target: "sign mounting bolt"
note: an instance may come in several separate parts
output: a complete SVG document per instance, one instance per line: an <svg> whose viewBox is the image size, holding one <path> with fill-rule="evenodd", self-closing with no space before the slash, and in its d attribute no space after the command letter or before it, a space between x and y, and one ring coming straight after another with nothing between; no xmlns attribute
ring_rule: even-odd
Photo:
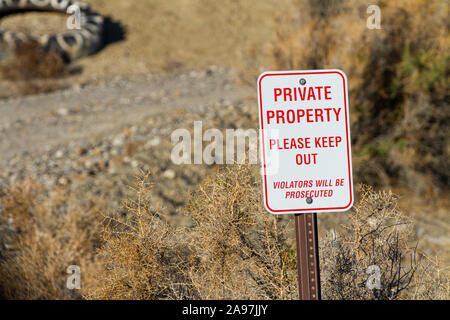
<svg viewBox="0 0 450 320"><path fill-rule="evenodd" d="M313 200L311 197L308 197L306 200L307 204L312 204Z"/></svg>
<svg viewBox="0 0 450 320"><path fill-rule="evenodd" d="M300 85L305 85L306 84L306 80L303 78L302 77L299 81Z"/></svg>

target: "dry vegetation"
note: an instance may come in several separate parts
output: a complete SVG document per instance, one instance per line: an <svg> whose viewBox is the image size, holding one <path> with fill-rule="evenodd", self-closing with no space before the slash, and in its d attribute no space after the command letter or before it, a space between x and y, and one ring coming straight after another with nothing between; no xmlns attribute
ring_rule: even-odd
<svg viewBox="0 0 450 320"><path fill-rule="evenodd" d="M449 44L448 5L445 1L423 0L379 1L382 12L382 30L367 30L366 4L359 1L294 1L281 10L279 17L271 20L276 1L269 1L253 13L250 2L233 1L226 4L198 0L192 6L181 0L173 3L152 1L137 14L134 1L91 0L95 7L105 6L105 13L121 19L129 34L124 46L114 45L98 55L81 62L88 74L102 72L107 75L122 71L175 70L184 66L195 67L216 63L233 63L237 52L240 56L239 78L253 86L259 72L268 69L340 68L347 73L350 83L355 177L372 185L402 185L422 196L448 195L449 173ZM96 196L75 199L63 189L47 190L28 179L1 190L0 205L0 265L0 297L30 299L292 299L297 297L296 269L291 226L285 219L268 215L262 206L257 168L232 167L205 180L190 197L182 211L192 220L192 226L184 227L173 225L164 210L153 208L148 177L139 177L134 194L117 214L104 213L106 205ZM338 227L321 240L322 296L328 299L449 299L448 266L418 250L413 216L398 209L395 195L364 187L347 224ZM3 78L26 84L22 93L47 91L40 79L57 78L68 74L60 56L45 52L33 43L17 51L15 60L1 69ZM71 291L66 288L66 267L76 264L82 268L82 291ZM367 268L372 265L380 266L382 290L368 290L365 285L368 278ZM269 40L267 36L275 25L275 36ZM119 62L112 69L111 61Z"/></svg>
<svg viewBox="0 0 450 320"><path fill-rule="evenodd" d="M262 206L259 189L259 181L256 168L253 172L248 167L238 167L218 174L217 176L208 178L199 188L196 194L188 203L186 210L195 223L190 238L189 247L193 249L195 254L194 264L189 268L190 277L194 288L200 299L293 299L296 295L296 277L295 254L288 244L287 230L288 226L281 224L280 219L268 214Z"/></svg>
<svg viewBox="0 0 450 320"><path fill-rule="evenodd" d="M162 211L153 209L149 196L150 186L146 175L139 178L133 196L123 204L124 214L105 215L102 230L96 204L87 203L85 207L72 207L63 190L49 194L30 181L7 189L2 199L3 221L2 228L15 229L10 234L14 249L1 251L2 257L0 286L2 295L7 298L50 299L84 298L89 299L295 299L297 294L295 250L290 235L292 226L283 219L266 213L261 203L259 179L256 168L247 166L229 168L206 179L192 196L184 211L193 221L193 226L184 228L171 225ZM412 221L396 208L396 196L363 188L360 201L352 213L350 224L338 228L321 242L322 295L328 299L449 299L448 271L415 250L416 241L412 232ZM65 269L72 264L80 265L82 273L81 295L65 288L67 276ZM381 290L368 290L365 285L369 276L366 271L369 265L377 265L381 271Z"/></svg>
<svg viewBox="0 0 450 320"><path fill-rule="evenodd" d="M160 299L168 296L172 291L178 288L177 282L183 281L184 275L180 271L184 245L177 229L169 226L153 209L149 198L147 175L138 179L135 191L134 197L123 203L124 215L113 214L112 216L105 216L105 227L102 239L104 244L98 253L101 258L100 268L95 276L97 282L91 287L83 288L84 297L95 299Z"/></svg>
<svg viewBox="0 0 450 320"><path fill-rule="evenodd" d="M410 248L414 232L412 221L396 208L397 199L394 195L384 192L375 193L369 187L363 187L360 202L354 209L355 214L350 215L350 223L344 226L341 234L331 233L322 241L322 276L326 279L323 284L325 297L345 299L395 299L406 289L410 286L417 268L415 247ZM382 270L381 289L367 290L366 284L368 276L367 271L370 266L376 266Z"/></svg>
<svg viewBox="0 0 450 320"><path fill-rule="evenodd" d="M110 299L259 299L291 299L295 297L296 278L295 257L286 241L286 227L278 224L276 218L266 213L260 203L253 176L249 169L242 167L219 174L206 180L193 195L185 209L186 214L192 218L193 226L189 228L178 228L167 223L165 217L156 213L147 197L149 190L145 179L140 180L135 199L124 204L127 213L125 217L106 218L109 222L103 239L105 244L99 252L105 263L97 277L99 287L84 291L87 298Z"/></svg>
<svg viewBox="0 0 450 320"><path fill-rule="evenodd" d="M66 269L71 265L78 265L85 270L89 270L95 266L94 259L95 247L99 245L100 223L97 205L101 206L101 200L97 199L97 204L90 201L81 206L67 195L63 190L47 191L31 180L27 180L4 190L1 202L2 214L0 218L0 237L7 246L0 249L0 297L12 299L71 299L81 297L77 291L71 291L66 288ZM83 275L83 280L89 283L89 271Z"/></svg>
<svg viewBox="0 0 450 320"><path fill-rule="evenodd" d="M47 50L36 42L30 41L21 44L14 49L13 57L0 62L0 79L15 83L18 91L22 95L28 95L53 91L61 88L61 84L57 80L69 75L68 68L61 55L56 52Z"/></svg>
<svg viewBox="0 0 450 320"><path fill-rule="evenodd" d="M418 195L435 195L448 190L450 168L449 155L449 109L450 38L448 21L449 9L448 2L436 0L377 1L381 9L381 30L369 30L366 26L368 4L361 1L297 1L297 8L291 16L280 16L276 38L268 43L250 45L242 55L242 65L238 73L243 81L253 86L259 73L264 70L307 69L338 68L345 71L349 79L355 174L366 183L386 186L400 184L415 190Z"/></svg>

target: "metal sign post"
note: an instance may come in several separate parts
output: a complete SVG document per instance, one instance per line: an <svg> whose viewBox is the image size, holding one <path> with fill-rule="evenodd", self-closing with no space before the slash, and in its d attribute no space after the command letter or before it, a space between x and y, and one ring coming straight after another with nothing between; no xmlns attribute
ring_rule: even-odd
<svg viewBox="0 0 450 320"><path fill-rule="evenodd" d="M296 238L297 254L298 284L299 298L301 300L320 300L321 296L319 259L318 246L317 217L316 213L308 213L304 214L295 214L295 221Z"/></svg>

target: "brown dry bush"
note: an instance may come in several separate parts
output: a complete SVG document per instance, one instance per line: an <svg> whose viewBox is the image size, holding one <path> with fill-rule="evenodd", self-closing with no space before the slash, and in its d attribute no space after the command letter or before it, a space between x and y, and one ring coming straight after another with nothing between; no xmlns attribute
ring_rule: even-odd
<svg viewBox="0 0 450 320"><path fill-rule="evenodd" d="M113 299L297 299L296 261L291 229L292 225L282 218L268 214L262 206L259 179L256 169L248 166L240 166L226 169L206 179L192 195L184 210L192 219L192 226L183 228L170 225L151 205L147 180L141 179L134 199L125 204L124 215L110 218L100 251L102 266L94 277L97 283L82 292L86 298ZM322 295L327 299L448 299L448 270L428 261L422 254L416 253L412 221L396 208L397 198L390 193L374 191L366 187L362 189L360 202L350 214L350 223L333 235L325 237L321 243ZM369 290L366 286L369 275L366 270L372 265L379 266L381 273L381 290Z"/></svg>
<svg viewBox="0 0 450 320"><path fill-rule="evenodd" d="M437 256L432 258L422 253L420 255L420 259L417 266L417 270L414 276L411 288L408 292L408 299L439 300L450 300L450 287L449 266L442 266L442 263Z"/></svg>
<svg viewBox="0 0 450 320"><path fill-rule="evenodd" d="M413 220L404 215L397 207L398 198L391 193L382 191L376 192L366 185L361 187L361 199L351 212L349 224L341 226L340 232L330 231L321 241L321 262L322 292L325 299L343 299L347 300L372 299L382 300L387 299L449 299L449 279L448 268L443 268L440 264L437 257L433 260L424 254L417 251L417 242L415 237ZM374 285L374 278L377 267L380 272L380 278L379 288L369 288L368 283Z"/></svg>
<svg viewBox="0 0 450 320"><path fill-rule="evenodd" d="M249 169L242 167L220 173L204 182L186 207L186 214L192 217L193 227L178 228L165 222L164 216L155 212L151 205L149 197L148 180L142 177L135 192L137 198L124 203L125 215L121 217L117 215L106 218L109 222L104 234L104 245L99 252L103 262L99 274L95 276L98 286L83 291L84 297L92 299L261 299L284 299L293 298L296 294L295 265L294 254L286 242L286 227L278 225L277 219L265 212L260 203L258 189Z"/></svg>
<svg viewBox="0 0 450 320"><path fill-rule="evenodd" d="M295 252L289 244L287 233L289 227L275 216L268 214L262 205L259 180L249 167L237 167L232 169L228 169L205 181L186 207L187 213L192 216L194 226L189 235L190 247L193 252L194 263L189 268L189 276L197 297L201 299L295 299L297 295Z"/></svg>
<svg viewBox="0 0 450 320"><path fill-rule="evenodd" d="M67 268L72 265L77 265L82 269L82 282L91 282L88 270L96 267L95 256L95 249L99 244L99 226L96 205L91 203L81 206L75 202L62 190L55 190L49 193L30 179L7 187L2 191L0 219L2 247L0 251L0 297L11 299L77 299L82 298L77 290L69 290L66 286L66 281L69 276L66 272Z"/></svg>
<svg viewBox="0 0 450 320"><path fill-rule="evenodd" d="M34 41L27 41L27 42L17 45L11 57L1 62L0 67L0 74L3 79L14 82L18 88L20 93L25 95L49 92L61 88L57 80L63 78L69 74L68 68L61 55L54 51L49 51L44 48L38 43Z"/></svg>
<svg viewBox="0 0 450 320"><path fill-rule="evenodd" d="M206 179L192 196L184 211L192 219L192 227L179 227L168 224L164 215L151 206L150 189L147 175L139 178L134 195L126 201L120 214L108 215L102 224L96 208L102 203L81 205L65 193L65 189L49 192L29 180L3 189L1 201L0 224L0 239L3 245L0 251L0 294L3 298L36 299L196 299L297 299L296 263L292 227L286 219L268 214L262 206L259 174L254 166L232 166ZM349 216L351 222L323 239L320 246L322 290L323 298L331 299L449 299L448 267L442 267L438 261L416 252L412 221L396 208L397 198L390 193L373 191L363 187L360 200ZM81 267L81 292L66 289L66 268L72 264ZM367 269L372 265L379 266L381 273L381 290L370 290L365 286L369 276Z"/></svg>
<svg viewBox="0 0 450 320"><path fill-rule="evenodd" d="M30 41L17 46L14 51L14 58L9 61L2 69L2 75L6 78L12 80L27 80L39 78L43 79L48 78L57 78L66 75L66 66L62 57L57 53L53 51L48 51L36 42Z"/></svg>
<svg viewBox="0 0 450 320"><path fill-rule="evenodd" d="M342 232L338 233L334 232L328 234L322 241L321 246L322 250L321 257L322 290L325 299L394 299L399 298L403 291L409 288L413 279L416 269L416 248L411 246L413 235L413 222L396 208L397 199L393 194L385 192L374 192L368 187L363 186L361 192L361 199L350 216L350 224L342 226ZM370 271L370 266L374 266L380 270L380 287L376 289L371 289L367 287L368 278L375 270Z"/></svg>
<svg viewBox="0 0 450 320"><path fill-rule="evenodd" d="M148 299L183 298L186 285L185 276L182 271L184 260L187 256L185 252L185 245L178 229L167 224L162 217L152 207L150 199L148 176L144 175L139 178L134 192L135 198L130 198L122 204L125 215L115 214L105 217L106 222L103 234L104 246L97 252L101 259L99 272L94 276L97 280L95 285L82 290L83 295L88 299Z"/></svg>
<svg viewBox="0 0 450 320"><path fill-rule="evenodd" d="M256 43L243 52L239 72L240 79L253 86L259 72L269 70L339 68L348 74L351 106L352 140L355 157L356 177L371 185L388 185L398 183L410 187L420 193L432 194L448 187L450 170L449 153L449 109L450 37L448 20L449 6L447 1L431 0L378 1L381 11L381 30L371 30L366 27L368 2L354 1L298 1L291 15L278 18L279 27L272 42L261 45Z"/></svg>

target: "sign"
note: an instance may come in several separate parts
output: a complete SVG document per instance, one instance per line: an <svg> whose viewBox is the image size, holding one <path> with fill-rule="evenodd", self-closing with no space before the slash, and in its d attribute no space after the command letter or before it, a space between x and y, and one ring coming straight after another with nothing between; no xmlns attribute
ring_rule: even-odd
<svg viewBox="0 0 450 320"><path fill-rule="evenodd" d="M258 78L258 90L262 168L264 203L267 210L273 214L298 213L308 213L324 211L345 211L350 209L353 203L353 191L347 77L341 70L314 70L312 71L288 71L266 72Z"/></svg>

